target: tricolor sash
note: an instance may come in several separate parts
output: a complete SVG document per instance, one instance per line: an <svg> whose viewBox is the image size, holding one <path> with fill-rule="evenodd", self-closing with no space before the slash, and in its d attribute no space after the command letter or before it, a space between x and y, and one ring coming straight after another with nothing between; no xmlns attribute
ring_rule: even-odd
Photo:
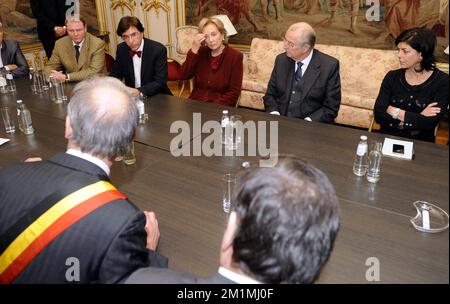
<svg viewBox="0 0 450 304"><path fill-rule="evenodd" d="M40 214L35 221L24 227L14 234L14 228L19 228L24 223L16 223L18 226L8 230L9 238L13 231L15 238L5 246L0 246L0 283L11 283L28 265L50 242L72 225L88 214L100 207L108 203L118 199L126 199L126 196L122 194L111 184L105 181L98 181L71 193L58 201ZM8 239L8 235L0 237L4 240ZM43 201L44 205L49 204Z"/></svg>

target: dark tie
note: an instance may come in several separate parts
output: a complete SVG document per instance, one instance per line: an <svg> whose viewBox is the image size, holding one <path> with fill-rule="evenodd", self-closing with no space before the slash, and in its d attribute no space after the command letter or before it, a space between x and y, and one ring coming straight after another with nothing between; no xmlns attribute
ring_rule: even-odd
<svg viewBox="0 0 450 304"><path fill-rule="evenodd" d="M76 61L78 62L80 54L80 50L79 52L80 46L78 45L74 45L75 50L76 54Z"/></svg>
<svg viewBox="0 0 450 304"><path fill-rule="evenodd" d="M297 69L295 73L295 83L297 84L300 80L302 76L302 70L301 68L303 64L302 62L298 62L297 65Z"/></svg>
<svg viewBox="0 0 450 304"><path fill-rule="evenodd" d="M140 59L142 55L142 51L136 51L130 50L130 55L132 59L134 56L135 55L137 55Z"/></svg>

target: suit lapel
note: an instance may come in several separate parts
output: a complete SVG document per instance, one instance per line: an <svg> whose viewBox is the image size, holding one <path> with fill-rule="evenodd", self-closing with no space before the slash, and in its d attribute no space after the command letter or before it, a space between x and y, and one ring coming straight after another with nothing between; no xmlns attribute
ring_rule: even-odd
<svg viewBox="0 0 450 304"><path fill-rule="evenodd" d="M64 43L64 49L65 53L61 54L60 55L62 59L64 57L67 61L68 62L64 64L66 72L69 73L78 71L76 59L75 54L75 49L73 45L73 43L70 37L66 35L66 37L61 39L66 39Z"/></svg>
<svg viewBox="0 0 450 304"><path fill-rule="evenodd" d="M130 79L130 86L134 87L135 83L134 68L133 61L129 53L131 49L123 42L125 47L123 49L123 58L125 66L124 73L126 73L129 75L125 75L125 79Z"/></svg>
<svg viewBox="0 0 450 304"><path fill-rule="evenodd" d="M80 55L77 66L78 70L81 70L82 67L87 60L88 54L89 54L90 42L90 38L88 33L87 33L80 52ZM74 55L75 53L75 48L74 50Z"/></svg>
<svg viewBox="0 0 450 304"><path fill-rule="evenodd" d="M148 60L149 60L151 50L148 42L147 39L143 38L144 40L144 44L142 52L141 71L141 86L144 82L144 74L146 70L146 69L143 68ZM148 55L146 54L149 53Z"/></svg>
<svg viewBox="0 0 450 304"><path fill-rule="evenodd" d="M308 94L313 85L320 75L320 63L316 49L315 51L314 49L312 58L308 67L300 81L301 92L301 101L303 101Z"/></svg>
<svg viewBox="0 0 450 304"><path fill-rule="evenodd" d="M3 39L2 43L1 54L1 58L4 66L6 66L8 63L8 56L9 56L5 41Z"/></svg>
<svg viewBox="0 0 450 304"><path fill-rule="evenodd" d="M286 72L286 76L285 80L287 84L287 90L285 95L286 97L285 107L283 113L281 114L286 115L288 110L289 105L289 101L291 97L292 86L294 78L295 66L295 61L285 55L285 59L286 59L284 63L285 65L281 70Z"/></svg>

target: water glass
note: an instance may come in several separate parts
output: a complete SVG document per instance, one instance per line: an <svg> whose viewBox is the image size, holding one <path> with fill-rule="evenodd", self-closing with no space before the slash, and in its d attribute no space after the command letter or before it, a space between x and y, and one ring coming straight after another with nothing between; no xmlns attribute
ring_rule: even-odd
<svg viewBox="0 0 450 304"><path fill-rule="evenodd" d="M47 91L49 88L49 87L45 74L43 70L39 70L38 72L40 80L41 80L42 89L43 91Z"/></svg>
<svg viewBox="0 0 450 304"><path fill-rule="evenodd" d="M49 91L49 95L51 100L58 104L62 103L68 99L65 95L64 90L64 82L56 78L51 76L50 78L49 76L49 86L50 90Z"/></svg>
<svg viewBox="0 0 450 304"><path fill-rule="evenodd" d="M2 107L1 110L1 115L3 119L3 123L5 128L6 133L11 134L15 133L15 126L13 118L16 115L12 115L12 110L8 107Z"/></svg>
<svg viewBox="0 0 450 304"><path fill-rule="evenodd" d="M242 141L242 134L243 126L240 115L231 115L230 120L225 129L225 145L228 150L234 150L238 149Z"/></svg>
<svg viewBox="0 0 450 304"><path fill-rule="evenodd" d="M123 162L127 165L132 165L136 163L135 150L134 146L134 142L133 140L130 144L130 146L129 150L123 157Z"/></svg>
<svg viewBox="0 0 450 304"><path fill-rule="evenodd" d="M234 189L236 185L236 177L234 174L228 173L223 176L222 182L223 184L223 194L222 199L223 209L225 213L229 213L231 209L233 193Z"/></svg>
<svg viewBox="0 0 450 304"><path fill-rule="evenodd" d="M44 79L42 77L43 74L38 71L30 71L31 88L33 93L35 94L39 94L43 92L43 84L42 84Z"/></svg>

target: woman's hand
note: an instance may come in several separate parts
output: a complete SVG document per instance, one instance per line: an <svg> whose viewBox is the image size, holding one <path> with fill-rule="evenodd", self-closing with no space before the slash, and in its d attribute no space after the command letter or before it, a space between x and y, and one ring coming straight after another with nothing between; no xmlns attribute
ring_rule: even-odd
<svg viewBox="0 0 450 304"><path fill-rule="evenodd" d="M194 54L197 54L202 44L206 39L206 36L203 34L199 33L194 37L192 45L191 50Z"/></svg>
<svg viewBox="0 0 450 304"><path fill-rule="evenodd" d="M427 117L433 117L439 114L441 110L440 107L437 106L438 103L437 102L433 102L429 104L420 114Z"/></svg>

